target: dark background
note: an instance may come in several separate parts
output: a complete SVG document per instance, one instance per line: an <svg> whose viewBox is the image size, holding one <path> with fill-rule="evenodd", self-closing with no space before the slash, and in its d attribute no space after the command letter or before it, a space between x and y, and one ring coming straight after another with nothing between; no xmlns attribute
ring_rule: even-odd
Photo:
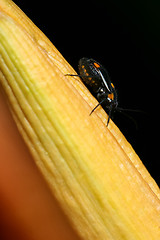
<svg viewBox="0 0 160 240"><path fill-rule="evenodd" d="M53 1L47 0L34 2L30 0L16 0L14 1L48 37L72 66L77 70L78 60L82 57L91 57L97 60L106 67L117 90L119 101L119 106L124 108L139 109L147 114L139 113L129 113L134 119L138 127L138 130L130 119L119 114L115 114L114 120L138 154L145 165L155 180L160 186L160 176L158 172L159 165L158 142L159 129L158 125L159 115L159 102L158 95L160 72L159 64L160 48L160 1L152 0L120 0L99 0L91 1L87 0L75 1Z"/></svg>

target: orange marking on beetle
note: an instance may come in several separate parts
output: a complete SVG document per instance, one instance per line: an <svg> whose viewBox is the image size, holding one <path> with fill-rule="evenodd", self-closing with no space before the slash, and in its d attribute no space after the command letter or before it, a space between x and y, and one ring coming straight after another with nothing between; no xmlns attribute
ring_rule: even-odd
<svg viewBox="0 0 160 240"><path fill-rule="evenodd" d="M111 86L114 88L113 82L112 84L111 82Z"/></svg>
<svg viewBox="0 0 160 240"><path fill-rule="evenodd" d="M109 97L112 101L114 98L114 94L112 93L110 94L108 94L108 99Z"/></svg>
<svg viewBox="0 0 160 240"><path fill-rule="evenodd" d="M98 63L94 62L94 66L98 68L100 68L100 65Z"/></svg>

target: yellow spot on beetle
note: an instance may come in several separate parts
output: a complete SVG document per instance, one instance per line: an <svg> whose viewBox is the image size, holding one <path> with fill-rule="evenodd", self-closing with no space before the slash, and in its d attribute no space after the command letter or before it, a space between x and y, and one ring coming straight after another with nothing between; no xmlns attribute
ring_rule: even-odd
<svg viewBox="0 0 160 240"><path fill-rule="evenodd" d="M100 68L100 65L98 63L94 62L94 66L98 68Z"/></svg>
<svg viewBox="0 0 160 240"><path fill-rule="evenodd" d="M112 101L114 98L114 94L112 93L110 94L108 94L108 99L109 97Z"/></svg>
<svg viewBox="0 0 160 240"><path fill-rule="evenodd" d="M113 82L112 84L111 82L111 86L114 88Z"/></svg>

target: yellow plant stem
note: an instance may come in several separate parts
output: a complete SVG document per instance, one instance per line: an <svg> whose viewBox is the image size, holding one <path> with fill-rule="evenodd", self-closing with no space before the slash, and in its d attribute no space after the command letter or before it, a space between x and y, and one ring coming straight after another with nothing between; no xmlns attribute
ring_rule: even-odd
<svg viewBox="0 0 160 240"><path fill-rule="evenodd" d="M88 91L77 77L68 77L64 74L74 74L74 71L48 39L25 15L11 0L0 0L0 80L8 98L15 121L38 166L56 197L76 230L83 239L120 240L156 240L160 239L160 190L132 148L118 128L110 121L108 129L106 126L107 115L100 107L89 117L90 112L97 103Z"/></svg>

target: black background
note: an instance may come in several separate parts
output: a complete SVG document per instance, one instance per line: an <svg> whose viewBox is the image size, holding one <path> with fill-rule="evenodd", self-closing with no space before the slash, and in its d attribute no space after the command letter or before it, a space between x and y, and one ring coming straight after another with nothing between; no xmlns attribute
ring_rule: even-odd
<svg viewBox="0 0 160 240"><path fill-rule="evenodd" d="M124 108L139 109L147 114L137 113L130 113L138 125L137 131L132 121L120 114L115 114L114 120L133 147L157 183L160 184L160 175L158 174L159 162L158 146L159 136L159 129L158 125L159 119L159 90L160 69L159 65L160 47L160 1L152 0L120 0L99 0L91 1L87 0L75 1L53 1L47 0L34 2L30 0L16 0L14 1L48 37L72 66L77 70L78 60L82 57L91 57L98 61L106 67L117 90L119 101L119 106Z"/></svg>

